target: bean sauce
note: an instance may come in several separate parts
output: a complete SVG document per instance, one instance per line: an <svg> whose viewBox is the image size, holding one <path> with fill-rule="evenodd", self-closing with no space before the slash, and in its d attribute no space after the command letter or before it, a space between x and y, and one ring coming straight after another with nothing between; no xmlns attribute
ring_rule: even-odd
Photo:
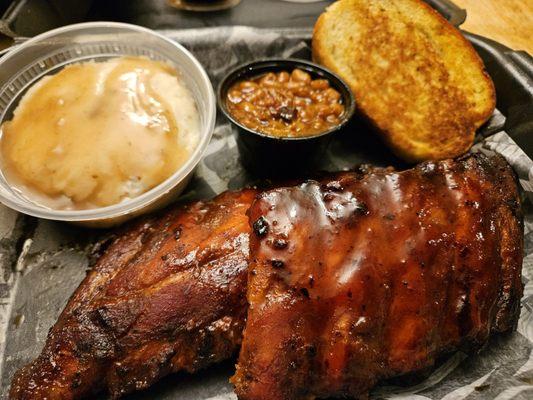
<svg viewBox="0 0 533 400"><path fill-rule="evenodd" d="M328 130L340 124L345 109L339 92L331 87L327 79L312 79L310 74L300 69L294 69L291 73L284 71L276 73L271 72L258 77L237 82L228 90L226 102L228 110L236 120L248 128L269 135L277 137L299 137L312 136Z"/></svg>

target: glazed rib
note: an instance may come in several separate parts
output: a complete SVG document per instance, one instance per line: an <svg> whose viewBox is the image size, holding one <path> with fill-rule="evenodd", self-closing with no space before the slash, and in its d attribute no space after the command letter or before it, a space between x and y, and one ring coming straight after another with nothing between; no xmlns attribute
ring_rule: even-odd
<svg viewBox="0 0 533 400"><path fill-rule="evenodd" d="M10 397L14 400L59 400L82 399L107 388L113 399L132 391L145 388L169 373L181 370L193 372L231 356L240 344L246 310L245 290L247 277L249 228L246 213L256 193L254 189L246 189L238 192L227 192L208 202L199 202L172 210L161 216L140 222L118 237L111 245L76 291L49 334L43 351L37 359L17 373L12 383Z"/></svg>
<svg viewBox="0 0 533 400"><path fill-rule="evenodd" d="M248 291L249 312L236 374L233 379L240 400L293 400L321 398L365 398L372 387L380 380L430 368L438 357L458 349L479 349L487 340L491 332L503 332L513 329L517 322L522 291L521 274L523 243L522 218L514 174L502 157L474 154L455 160L425 163L404 172L376 170L364 175L345 175L327 185L311 181L295 187L274 189L260 195L249 211L252 228Z"/></svg>

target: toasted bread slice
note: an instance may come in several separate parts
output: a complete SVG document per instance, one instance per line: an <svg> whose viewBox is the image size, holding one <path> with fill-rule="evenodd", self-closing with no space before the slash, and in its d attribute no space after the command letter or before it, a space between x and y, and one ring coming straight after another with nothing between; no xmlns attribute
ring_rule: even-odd
<svg viewBox="0 0 533 400"><path fill-rule="evenodd" d="M340 75L353 90L359 110L378 130L397 155L410 162L453 157L466 152L473 143L475 132L491 115L495 106L495 92L493 83L484 69L484 65L472 46L459 32L431 7L419 0L340 0L330 6L320 17L315 26L313 37L313 58Z"/></svg>

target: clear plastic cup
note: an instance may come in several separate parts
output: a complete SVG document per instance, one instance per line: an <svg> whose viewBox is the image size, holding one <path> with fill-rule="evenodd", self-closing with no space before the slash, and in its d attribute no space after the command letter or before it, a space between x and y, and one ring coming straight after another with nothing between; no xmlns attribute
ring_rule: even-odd
<svg viewBox="0 0 533 400"><path fill-rule="evenodd" d="M0 172L0 202L11 208L26 214L47 219L65 221L93 227L105 227L115 225L133 217L161 207L172 201L183 191L209 143L214 128L216 116L216 102L213 88L205 70L192 54L181 45L149 29L129 24L106 22L92 22L72 25L49 31L25 42L8 53L0 59L0 124L12 118L13 112L24 93L43 76L56 73L68 64L92 60L100 61L119 56L143 56L154 60L165 61L173 65L180 74L195 99L200 118L201 129L199 142L195 150L187 162L169 178L149 191L135 198L110 206L85 210L54 210L31 201L12 188L4 175Z"/></svg>

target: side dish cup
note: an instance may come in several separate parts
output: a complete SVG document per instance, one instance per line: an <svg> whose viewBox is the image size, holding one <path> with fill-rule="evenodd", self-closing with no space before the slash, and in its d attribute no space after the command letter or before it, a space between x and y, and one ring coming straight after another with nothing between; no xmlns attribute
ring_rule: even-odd
<svg viewBox="0 0 533 400"><path fill-rule="evenodd" d="M24 93L35 83L44 76L56 73L66 65L92 60L101 61L120 56L141 56L168 63L176 69L191 92L196 103L200 121L200 136L198 145L184 165L165 181L140 196L110 206L86 210L54 210L32 202L13 189L2 174L0 174L0 201L9 207L26 214L47 219L66 221L89 226L110 226L167 204L183 191L210 140L214 127L216 115L215 97L211 83L204 69L192 54L179 44L149 29L122 23L94 22L73 25L50 31L29 40L5 55L0 61L0 124L12 117L13 112Z"/></svg>
<svg viewBox="0 0 533 400"><path fill-rule="evenodd" d="M283 173L284 176L311 170L313 166L323 154L334 133L339 131L346 125L353 115L355 110L355 100L350 89L338 76L326 69L312 62L296 59L274 59L257 61L239 66L228 74L221 82L217 91L218 104L221 110L237 129L238 133L237 142L242 163L248 169L260 174L265 174L270 176ZM340 93L344 111L340 118L340 123L330 129L315 135L298 137L275 137L247 127L235 118L227 108L227 94L229 90L236 82L261 76L269 72L292 71L297 68L309 73L313 79L326 79L332 88Z"/></svg>

